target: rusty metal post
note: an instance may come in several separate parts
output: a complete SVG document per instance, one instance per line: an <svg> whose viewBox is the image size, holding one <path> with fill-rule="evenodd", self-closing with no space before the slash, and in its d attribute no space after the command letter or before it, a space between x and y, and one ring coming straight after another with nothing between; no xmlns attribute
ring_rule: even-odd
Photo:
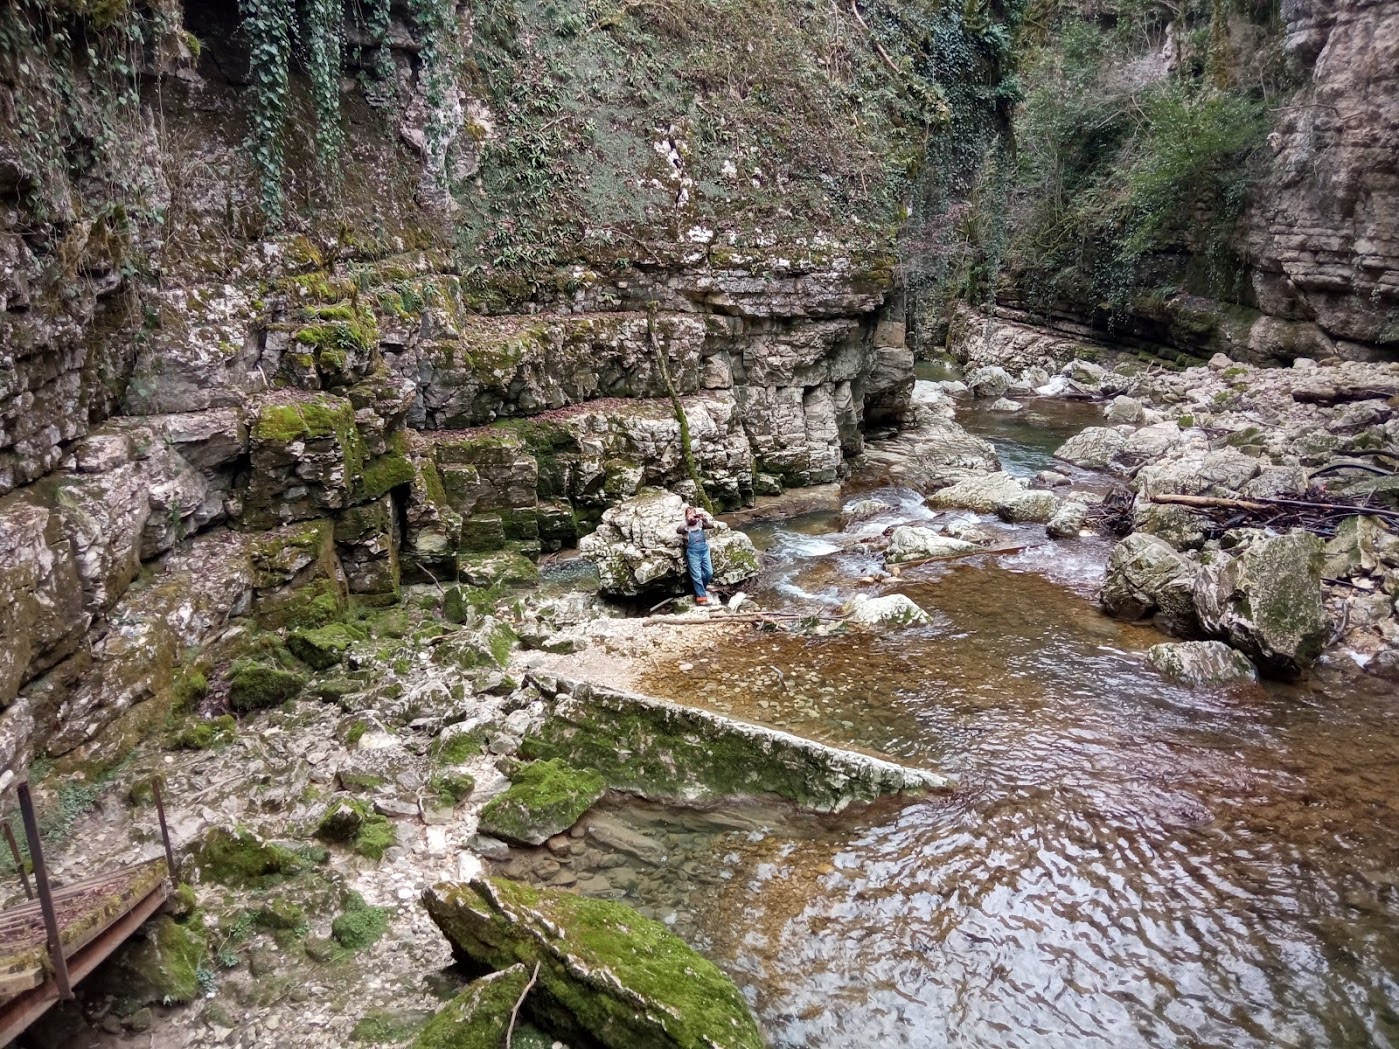
<svg viewBox="0 0 1399 1049"><path fill-rule="evenodd" d="M163 841L168 870L172 885L178 885L178 876L164 808L160 776L153 777L152 784L153 795L157 810L161 833Z"/></svg>
<svg viewBox="0 0 1399 1049"><path fill-rule="evenodd" d="M73 997L68 975L67 965L53 901L34 808L27 781L17 785L17 793L34 871L35 881L47 935L50 956L54 972L54 978L60 1000L67 1000Z"/></svg>
<svg viewBox="0 0 1399 1049"><path fill-rule="evenodd" d="M0 828L11 852L18 874L22 882L26 897L31 900L35 897L25 870L23 859L21 855L9 821L0 821Z"/></svg>

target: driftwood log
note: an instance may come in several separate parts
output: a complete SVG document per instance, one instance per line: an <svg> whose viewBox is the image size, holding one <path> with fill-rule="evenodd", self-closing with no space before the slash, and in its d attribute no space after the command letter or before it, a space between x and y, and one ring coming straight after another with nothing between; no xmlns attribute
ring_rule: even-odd
<svg viewBox="0 0 1399 1049"><path fill-rule="evenodd" d="M1160 494L1149 497L1153 503L1181 505L1211 512L1221 531L1237 527L1262 526L1304 529L1325 536L1333 536L1341 521L1348 517L1367 516L1376 518L1389 528L1399 525L1399 511L1366 503L1317 498L1300 499L1277 497L1261 497L1247 499L1177 494ZM1221 515L1228 515L1223 521L1219 519Z"/></svg>

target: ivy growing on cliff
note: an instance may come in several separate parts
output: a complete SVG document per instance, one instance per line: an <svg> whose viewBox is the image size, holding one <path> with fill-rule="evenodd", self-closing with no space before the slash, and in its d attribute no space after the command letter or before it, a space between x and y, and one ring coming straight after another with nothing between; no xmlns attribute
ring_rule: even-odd
<svg viewBox="0 0 1399 1049"><path fill-rule="evenodd" d="M316 163L322 174L335 177L344 143L339 80L350 60L357 64L370 102L385 105L394 95L394 66L389 46L390 0L371 0L353 9L361 29L358 49L346 49L345 0L239 0L242 30L248 40L250 92L248 150L259 179L262 208L269 222L275 225L282 219L284 205L283 182L294 61L304 70L314 111ZM449 131L444 119L452 84L455 0L407 0L419 43L420 79L428 105L427 134L429 152L442 168Z"/></svg>
<svg viewBox="0 0 1399 1049"><path fill-rule="evenodd" d="M251 95L249 110L249 152L259 178L263 211L270 223L277 224L282 218L282 178L284 159L283 131L288 104L293 12L292 0L240 0L243 29L249 40L249 75Z"/></svg>

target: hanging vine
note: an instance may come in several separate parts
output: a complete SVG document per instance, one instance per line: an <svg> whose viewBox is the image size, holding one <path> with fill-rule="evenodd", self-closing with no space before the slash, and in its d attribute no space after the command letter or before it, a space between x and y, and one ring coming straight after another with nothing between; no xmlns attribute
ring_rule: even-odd
<svg viewBox="0 0 1399 1049"><path fill-rule="evenodd" d="M344 20L341 0L304 0L307 50L306 61L317 116L316 137L318 163L322 171L332 173L336 171L336 165L344 139L340 118L339 78L342 62Z"/></svg>
<svg viewBox="0 0 1399 1049"><path fill-rule="evenodd" d="M282 218L282 175L284 163L283 132L289 95L289 68L294 11L291 0L240 0L244 31L250 43L249 71L252 99L248 147L259 178L263 211L269 222L276 225Z"/></svg>
<svg viewBox="0 0 1399 1049"><path fill-rule="evenodd" d="M394 65L388 42L390 19L390 0L370 0L360 7L366 45L361 47L360 65L367 75L363 76L361 81L372 104L379 104L384 100L380 97L382 85L391 84L394 76Z"/></svg>

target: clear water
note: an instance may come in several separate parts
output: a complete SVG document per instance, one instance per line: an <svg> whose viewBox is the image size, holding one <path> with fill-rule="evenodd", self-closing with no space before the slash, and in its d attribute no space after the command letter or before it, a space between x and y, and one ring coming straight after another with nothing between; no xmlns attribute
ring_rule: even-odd
<svg viewBox="0 0 1399 1049"><path fill-rule="evenodd" d="M558 876L583 891L629 899L691 938L744 987L774 1045L795 1047L1090 1046L1354 1047L1399 1045L1399 722L1393 693L1322 677L1305 686L1191 690L1165 683L1143 659L1158 633L1101 617L1091 599L1108 546L1091 540L1055 545L1022 528L1023 554L916 568L886 583L861 582L877 564L830 515L812 515L761 532L771 565L755 592L769 606L828 608L858 591L906 593L932 614L933 624L886 634L815 637L758 632L653 675L648 690L839 744L855 745L956 775L961 784L949 798L893 801L837 818L816 819L779 808L684 814L632 805L604 816L657 844L647 861L586 836ZM893 489L875 494L895 508L908 499Z"/></svg>

